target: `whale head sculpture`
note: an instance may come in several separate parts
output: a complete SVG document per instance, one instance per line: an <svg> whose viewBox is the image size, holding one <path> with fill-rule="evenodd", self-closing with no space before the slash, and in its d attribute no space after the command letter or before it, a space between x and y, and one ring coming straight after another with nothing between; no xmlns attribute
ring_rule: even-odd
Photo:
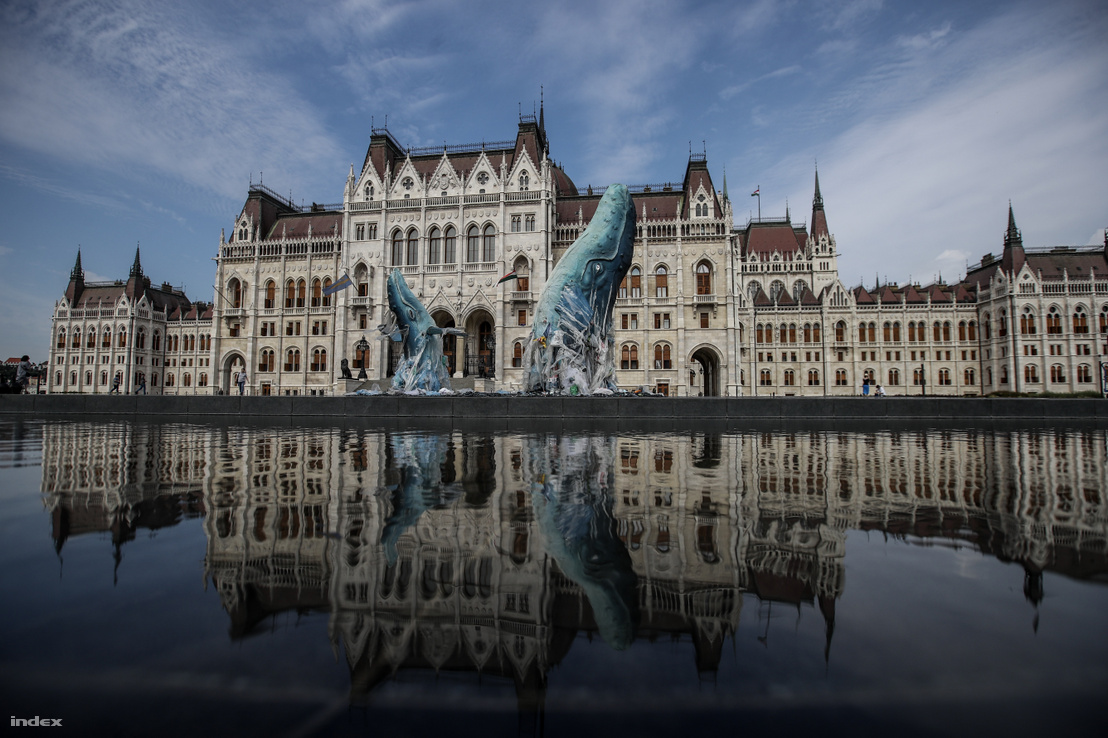
<svg viewBox="0 0 1108 738"><path fill-rule="evenodd" d="M613 311L619 286L631 265L636 221L634 208L627 186L614 184L607 188L586 230L563 255L551 273L535 311L533 327L525 356L525 386L531 391L590 394L600 388L615 389L613 342L611 334Z"/></svg>
<svg viewBox="0 0 1108 738"><path fill-rule="evenodd" d="M399 269L394 269L389 275L386 283L387 297L392 316L389 322L378 328L392 340L403 343L403 356L393 377L393 388L400 390L419 390L436 391L449 386L449 377L443 357L442 342L443 329L437 326L422 303L411 290ZM453 333L462 333L453 329L446 329Z"/></svg>

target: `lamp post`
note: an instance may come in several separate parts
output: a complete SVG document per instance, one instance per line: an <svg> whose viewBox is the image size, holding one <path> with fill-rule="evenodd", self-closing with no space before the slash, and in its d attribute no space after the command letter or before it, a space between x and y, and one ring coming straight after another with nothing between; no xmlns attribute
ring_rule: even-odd
<svg viewBox="0 0 1108 738"><path fill-rule="evenodd" d="M358 375L358 379L363 380L368 379L365 367L365 361L364 354L369 348L369 344L363 334L362 338L355 344L354 348L358 352L359 358L360 370Z"/></svg>

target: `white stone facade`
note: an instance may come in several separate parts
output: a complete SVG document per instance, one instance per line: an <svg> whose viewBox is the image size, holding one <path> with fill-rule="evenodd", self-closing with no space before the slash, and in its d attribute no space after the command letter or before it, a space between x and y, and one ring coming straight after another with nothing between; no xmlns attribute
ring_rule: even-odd
<svg viewBox="0 0 1108 738"><path fill-rule="evenodd" d="M803 225L786 218L762 218L737 227L726 186L715 188L704 155L692 154L682 182L631 186L638 222L634 261L614 308L617 374L620 387L684 396L855 395L879 384L887 395L978 395L1001 391L1065 393L1102 390L1101 367L1108 354L1108 247L1024 250L1011 215L1002 258L985 257L959 284L846 286L838 279L838 242L828 229L817 176L811 219ZM242 212L219 246L213 307L192 313L196 323L165 317L165 335L198 335L201 348L188 355L172 349L142 360L158 362L157 392L235 392L234 377L245 368L249 394L341 394L353 386L339 378L343 359L358 378L363 354L356 346L365 338L365 380L387 390L394 358L375 327L387 319L386 276L398 267L439 326L461 328L467 335L445 341L455 385L509 391L522 387L521 359L537 300L556 261L588 225L603 188L579 190L550 157L542 116L522 116L516 141L405 150L385 129L375 129L361 170L350 168L342 204L299 207L261 185L252 186ZM73 332L90 330L64 300L55 314L50 391L102 392L100 362L121 360L116 355L86 354L70 346ZM328 296L325 288L348 275L353 285ZM135 382L138 357L121 359ZM96 367L91 386L81 380L90 359ZM1016 333L1019 320L1035 328Z"/></svg>

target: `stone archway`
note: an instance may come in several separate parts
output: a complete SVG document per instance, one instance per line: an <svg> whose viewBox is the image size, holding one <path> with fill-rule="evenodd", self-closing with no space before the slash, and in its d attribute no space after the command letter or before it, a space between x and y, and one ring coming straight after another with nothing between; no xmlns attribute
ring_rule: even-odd
<svg viewBox="0 0 1108 738"><path fill-rule="evenodd" d="M445 333L442 337L443 343L443 353L450 375L454 376L458 369L459 337ZM431 312L431 316L438 328L456 328L454 316L442 309Z"/></svg>
<svg viewBox="0 0 1108 738"><path fill-rule="evenodd" d="M247 369L245 359L241 353L237 351L232 351L225 356L223 360L220 375L219 388L224 395L228 394L237 393L238 389L235 383L237 373L248 370ZM250 373L247 371L247 391L249 391L250 381Z"/></svg>
<svg viewBox="0 0 1108 738"><path fill-rule="evenodd" d="M480 378L496 378L495 318L487 310L479 309L471 313L465 321L465 357L464 372L466 376L474 376Z"/></svg>
<svg viewBox="0 0 1108 738"><path fill-rule="evenodd" d="M711 396L721 396L720 358L717 352L712 348L705 346L696 350L691 357L690 395Z"/></svg>

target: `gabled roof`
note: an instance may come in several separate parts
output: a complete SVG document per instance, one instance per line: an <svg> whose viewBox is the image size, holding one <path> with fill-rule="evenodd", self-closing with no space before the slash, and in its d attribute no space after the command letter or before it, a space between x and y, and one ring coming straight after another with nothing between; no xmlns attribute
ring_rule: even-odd
<svg viewBox="0 0 1108 738"><path fill-rule="evenodd" d="M343 217L341 212L332 211L287 214L274 221L269 232L263 236L264 240L299 239L305 239L309 237L309 232L313 238L330 238L337 234L341 238Z"/></svg>
<svg viewBox="0 0 1108 738"><path fill-rule="evenodd" d="M815 295L809 287L805 287L801 295L800 304L804 306L817 306L823 303L822 302L821 298Z"/></svg>
<svg viewBox="0 0 1108 738"><path fill-rule="evenodd" d="M783 255L800 252L806 243L807 236L803 229L794 227L791 223L786 220L779 221L754 221L750 223L744 232L740 232L740 241L743 247L744 254L756 253L760 257L772 255L776 251Z"/></svg>
<svg viewBox="0 0 1108 738"><path fill-rule="evenodd" d="M689 159L682 187L685 196L682 211L682 218L688 218L693 204L694 197L702 188L708 194L712 207L712 218L721 218L723 212L708 170L705 156L693 154Z"/></svg>
<svg viewBox="0 0 1108 738"><path fill-rule="evenodd" d="M857 286L853 291L856 303L861 304L874 304L877 302L871 293L862 286Z"/></svg>

